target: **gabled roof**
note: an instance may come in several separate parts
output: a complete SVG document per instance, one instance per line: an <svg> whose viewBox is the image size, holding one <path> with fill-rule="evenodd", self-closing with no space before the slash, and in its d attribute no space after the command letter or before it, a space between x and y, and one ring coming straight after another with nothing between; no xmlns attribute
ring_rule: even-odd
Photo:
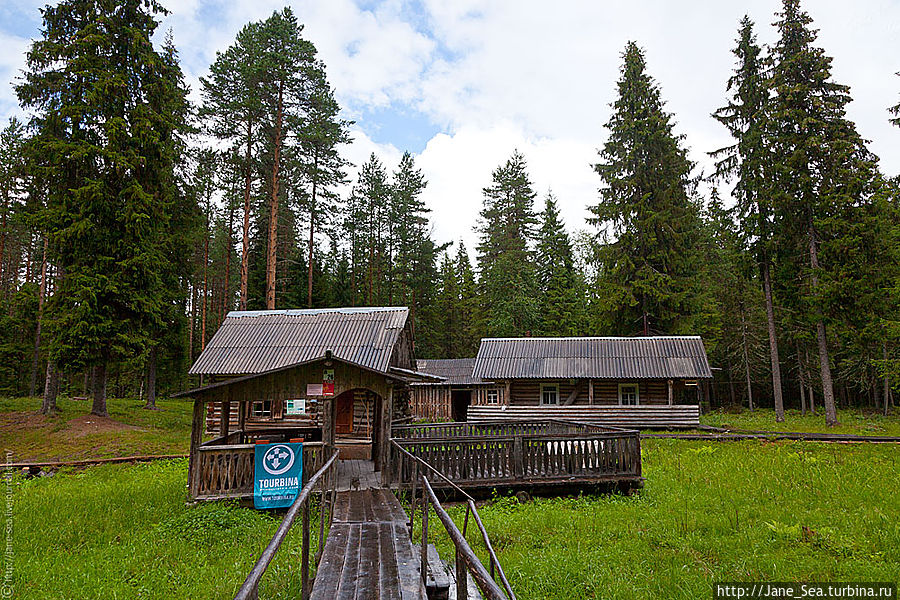
<svg viewBox="0 0 900 600"><path fill-rule="evenodd" d="M417 360L417 370L422 372L431 374L446 379L440 384L447 385L477 385L487 383L480 378L473 377L473 369L476 358L460 358L458 359L421 359Z"/></svg>
<svg viewBox="0 0 900 600"><path fill-rule="evenodd" d="M599 379L710 379L712 375L700 336L663 336L626 338L603 337L559 338L488 338L482 340L473 370L473 377L488 379L513 379L517 378L550 379L592 378Z"/></svg>
<svg viewBox="0 0 900 600"><path fill-rule="evenodd" d="M323 357L329 349L335 357L381 372L387 372L395 345L406 323L409 310L405 307L367 307L363 308L345 308L255 311L233 311L228 314L220 327L189 371L193 374L216 375L241 375L256 374Z"/></svg>

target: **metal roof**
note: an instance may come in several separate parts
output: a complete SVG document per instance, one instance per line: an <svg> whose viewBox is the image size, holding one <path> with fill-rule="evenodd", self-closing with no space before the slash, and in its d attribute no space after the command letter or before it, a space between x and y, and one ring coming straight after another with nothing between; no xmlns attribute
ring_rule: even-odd
<svg viewBox="0 0 900 600"><path fill-rule="evenodd" d="M243 375L260 373L322 357L329 350L338 358L382 372L388 371L393 350L408 317L408 307L365 307L361 308L345 308L230 312L189 371L193 374L216 375Z"/></svg>
<svg viewBox="0 0 900 600"><path fill-rule="evenodd" d="M605 337L558 338L493 338L482 339L473 370L473 377L488 379L513 379L517 378L552 379L590 378L601 379L690 379L713 378L700 336L660 336L627 338Z"/></svg>
<svg viewBox="0 0 900 600"><path fill-rule="evenodd" d="M417 360L417 370L423 372L438 376L447 380L440 384L458 385L477 385L487 383L480 378L473 377L473 369L476 358L461 358L459 359L421 359Z"/></svg>

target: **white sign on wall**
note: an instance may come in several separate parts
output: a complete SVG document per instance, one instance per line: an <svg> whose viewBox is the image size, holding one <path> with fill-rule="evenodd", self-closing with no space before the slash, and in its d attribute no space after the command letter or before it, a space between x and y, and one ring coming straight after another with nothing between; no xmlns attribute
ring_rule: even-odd
<svg viewBox="0 0 900 600"><path fill-rule="evenodd" d="M307 388L306 395L309 396L323 396L323 383L311 383L307 384Z"/></svg>
<svg viewBox="0 0 900 600"><path fill-rule="evenodd" d="M307 415L306 402L306 398L296 398L285 400L285 414L290 415Z"/></svg>

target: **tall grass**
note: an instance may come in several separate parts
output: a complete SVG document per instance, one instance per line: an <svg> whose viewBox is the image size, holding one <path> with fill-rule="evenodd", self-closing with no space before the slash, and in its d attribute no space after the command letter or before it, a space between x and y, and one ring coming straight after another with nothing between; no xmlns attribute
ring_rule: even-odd
<svg viewBox="0 0 900 600"><path fill-rule="evenodd" d="M900 496L897 492L900 455L895 445L742 442L708 443L677 440L643 441L645 488L639 495L538 499L522 505L507 497L479 510L519 599L615 598L619 599L660 598L691 599L712 597L713 581L897 581L900 570ZM438 542L443 557L453 557L446 537ZM462 509L454 508L454 515L461 524ZM470 543L479 548L477 535L470 535Z"/></svg>
<svg viewBox="0 0 900 600"><path fill-rule="evenodd" d="M203 599L232 598L280 523L280 515L259 512L227 502L186 505L186 459L137 465L109 465L28 480L16 476L13 481L13 517L14 597L32 599L144 598ZM299 593L300 533L299 520L264 578L260 598L297 598Z"/></svg>

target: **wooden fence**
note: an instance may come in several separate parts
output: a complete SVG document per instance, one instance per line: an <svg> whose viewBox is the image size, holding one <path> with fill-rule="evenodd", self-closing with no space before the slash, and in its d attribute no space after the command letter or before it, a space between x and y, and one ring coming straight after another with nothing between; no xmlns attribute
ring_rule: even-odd
<svg viewBox="0 0 900 600"><path fill-rule="evenodd" d="M605 482L637 482L641 480L640 438L637 432L557 421L533 422L508 422L496 424L460 423L398 427L394 429L397 446L429 464L436 470L462 487L488 487L551 484L585 484ZM398 449L392 445L391 481L407 481L411 474L401 471L408 467L408 461L403 461Z"/></svg>
<svg viewBox="0 0 900 600"><path fill-rule="evenodd" d="M197 464L196 473L191 473L191 498L201 500L211 500L231 498L248 498L253 496L254 452L255 444L226 444L224 438L217 438L199 446L197 450ZM325 448L323 442L308 442L303 444L303 483L325 463Z"/></svg>
<svg viewBox="0 0 900 600"><path fill-rule="evenodd" d="M591 405L553 406L511 406L502 408L494 406L471 406L468 411L468 418L472 420L499 422L513 420L535 420L558 419L605 426L637 428L694 428L699 427L700 406L696 405L643 405L637 406Z"/></svg>

